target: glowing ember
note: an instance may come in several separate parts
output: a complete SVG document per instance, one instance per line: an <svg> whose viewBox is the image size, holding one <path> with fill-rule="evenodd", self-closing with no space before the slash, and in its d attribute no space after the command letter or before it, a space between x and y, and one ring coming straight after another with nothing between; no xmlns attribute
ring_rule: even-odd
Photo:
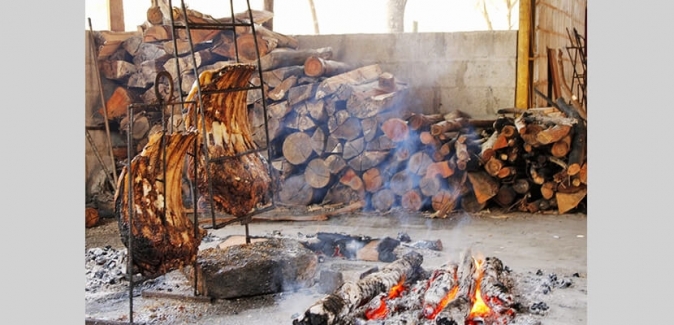
<svg viewBox="0 0 674 325"><path fill-rule="evenodd" d="M371 320L379 320L384 319L387 317L388 313L388 308L387 306L385 297L381 296L380 299L378 306L376 308L368 309L365 311L365 315L366 319Z"/></svg>
<svg viewBox="0 0 674 325"><path fill-rule="evenodd" d="M395 298L400 297L407 287L404 286L405 278L404 275L398 283L391 288L387 296L381 296L379 302L375 308L369 308L365 311L365 315L366 319L371 320L379 320L384 319L388 316L389 312L387 304L387 301Z"/></svg>
<svg viewBox="0 0 674 325"><path fill-rule="evenodd" d="M491 310L489 306L487 306L482 297L480 288L482 280L483 272L481 268L484 261L475 259L476 271L478 273L478 277L475 284L476 288L475 295L471 298L473 305L470 311L468 319L472 319L478 317L484 317L490 314Z"/></svg>

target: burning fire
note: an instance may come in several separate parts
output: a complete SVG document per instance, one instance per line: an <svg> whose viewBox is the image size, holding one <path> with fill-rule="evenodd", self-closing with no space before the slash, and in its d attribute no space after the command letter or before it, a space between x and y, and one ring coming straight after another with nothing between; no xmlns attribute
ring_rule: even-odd
<svg viewBox="0 0 674 325"><path fill-rule="evenodd" d="M474 259L476 270L478 276L475 284L476 288L475 293L471 300L473 304L468 317L470 319L478 318L482 318L489 315L491 311L490 307L485 303L482 297L481 290L481 284L483 275L483 271L481 267L484 262L483 260Z"/></svg>
<svg viewBox="0 0 674 325"><path fill-rule="evenodd" d="M459 288L458 286L454 286L441 300L434 308L429 305L424 308L424 314L426 318L431 320L435 318L447 305L450 302L455 298Z"/></svg>
<svg viewBox="0 0 674 325"><path fill-rule="evenodd" d="M379 320L384 319L388 316L389 312L387 304L387 301L394 299L401 296L406 289L404 284L405 280L405 276L403 276L398 283L391 288L387 296L381 296L378 304L376 308L369 308L365 311L365 315L368 320Z"/></svg>

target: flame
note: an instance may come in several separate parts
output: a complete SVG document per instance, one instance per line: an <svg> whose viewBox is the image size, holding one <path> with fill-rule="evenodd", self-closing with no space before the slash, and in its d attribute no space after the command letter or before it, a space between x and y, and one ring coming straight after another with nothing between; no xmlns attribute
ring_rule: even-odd
<svg viewBox="0 0 674 325"><path fill-rule="evenodd" d="M471 319L478 317L483 317L489 315L491 311L490 307L486 305L482 297L481 290L481 284L483 273L481 267L484 261L482 260L474 259L476 268L476 272L478 273L478 277L476 281L476 290L474 295L471 299L473 303L473 305L470 311L468 318Z"/></svg>
<svg viewBox="0 0 674 325"><path fill-rule="evenodd" d="M425 306L423 312L427 319L431 320L435 318L447 305L450 302L455 298L457 294L459 289L458 285L455 285L441 300L434 308L429 305Z"/></svg>
<svg viewBox="0 0 674 325"><path fill-rule="evenodd" d="M400 297L406 288L404 284L405 280L405 276L403 276L396 285L393 286L389 291L387 296L381 296L377 308L369 308L365 311L365 315L366 319L371 320L380 320L386 318L389 313L386 301Z"/></svg>
<svg viewBox="0 0 674 325"><path fill-rule="evenodd" d="M398 297L402 295L403 291L406 289L404 285L405 280L405 276L403 275L398 283L391 288L388 295L388 299L393 299Z"/></svg>

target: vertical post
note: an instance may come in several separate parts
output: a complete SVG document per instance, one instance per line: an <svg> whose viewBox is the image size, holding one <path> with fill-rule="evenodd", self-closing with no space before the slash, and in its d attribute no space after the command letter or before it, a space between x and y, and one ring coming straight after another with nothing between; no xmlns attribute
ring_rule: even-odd
<svg viewBox="0 0 674 325"><path fill-rule="evenodd" d="M124 16L123 0L107 0L107 3L109 15L109 25L110 31L117 32L121 32L125 31Z"/></svg>
<svg viewBox="0 0 674 325"><path fill-rule="evenodd" d="M526 109L529 108L530 73L530 53L531 35L532 9L532 0L520 0L519 9L519 26L517 44L517 56L516 79L515 104L516 108Z"/></svg>
<svg viewBox="0 0 674 325"><path fill-rule="evenodd" d="M264 8L263 8L265 11L274 12L274 0L264 0ZM262 24L262 26L270 30L273 30L273 18L272 18Z"/></svg>

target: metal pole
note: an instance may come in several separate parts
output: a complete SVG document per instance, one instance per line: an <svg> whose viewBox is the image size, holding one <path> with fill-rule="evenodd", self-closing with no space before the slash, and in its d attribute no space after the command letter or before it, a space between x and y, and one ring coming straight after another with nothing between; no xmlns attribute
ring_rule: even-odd
<svg viewBox="0 0 674 325"><path fill-rule="evenodd" d="M128 259L127 270L127 274L129 282L129 320L130 324L133 324L133 261L132 253L133 251L133 234L132 227L133 229L132 221L134 212L133 205L132 174L131 170L132 166L131 164L133 155L132 151L133 141L132 131L133 119L133 108L129 105L127 112L129 119L127 137L127 152L128 156L127 161L127 181L128 207L128 226L129 224L127 252Z"/></svg>

